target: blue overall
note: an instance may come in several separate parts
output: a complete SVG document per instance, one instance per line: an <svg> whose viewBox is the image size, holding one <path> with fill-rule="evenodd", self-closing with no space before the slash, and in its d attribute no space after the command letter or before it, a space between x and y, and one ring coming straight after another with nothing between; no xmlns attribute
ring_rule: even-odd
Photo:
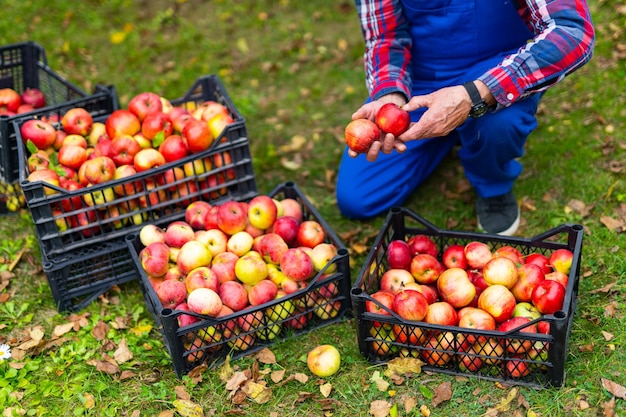
<svg viewBox="0 0 626 417"><path fill-rule="evenodd" d="M345 150L339 168L336 192L338 206L343 215L356 219L368 218L385 212L393 206L402 205L405 200L436 168L456 144L461 145L458 155L467 178L478 195L484 198L499 196L510 191L516 178L521 174L522 166L516 159L522 156L526 139L537 125L535 115L540 97L537 93L510 106L477 119L469 118L447 137L409 141L405 153L379 154L375 162L367 161L364 154L352 159ZM525 44L532 36L509 0L403 0L404 14L410 23L413 42L412 53L412 95L424 95L443 87L462 84L467 81L474 80ZM412 121L417 121L424 109L412 113Z"/></svg>

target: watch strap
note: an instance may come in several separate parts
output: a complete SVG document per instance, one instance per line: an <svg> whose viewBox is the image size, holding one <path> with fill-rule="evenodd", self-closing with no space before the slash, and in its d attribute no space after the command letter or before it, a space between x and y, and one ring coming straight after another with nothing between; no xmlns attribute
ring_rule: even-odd
<svg viewBox="0 0 626 417"><path fill-rule="evenodd" d="M463 86L466 90L468 93L472 102L472 106L476 106L479 105L484 102L476 86L473 81L469 81L465 83L464 82Z"/></svg>

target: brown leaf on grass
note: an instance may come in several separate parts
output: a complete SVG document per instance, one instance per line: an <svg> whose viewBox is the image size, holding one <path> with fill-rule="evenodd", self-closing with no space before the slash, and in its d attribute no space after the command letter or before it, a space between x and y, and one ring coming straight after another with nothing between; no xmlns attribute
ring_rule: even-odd
<svg viewBox="0 0 626 417"><path fill-rule="evenodd" d="M384 392L386 392L389 387L389 383L383 378L382 377L379 371L374 371L370 379L370 381L374 383L379 391Z"/></svg>
<svg viewBox="0 0 626 417"><path fill-rule="evenodd" d="M74 330L77 331L89 325L88 317L89 318L90 317L90 313L84 312L85 313L75 314L77 313L71 314L67 319L73 323L74 323Z"/></svg>
<svg viewBox="0 0 626 417"><path fill-rule="evenodd" d="M623 386L616 383L605 378L601 378L602 386L610 393L614 396L621 399L626 399L626 388Z"/></svg>
<svg viewBox="0 0 626 417"><path fill-rule="evenodd" d="M588 343L590 344L587 344L579 346L579 350L582 352L593 352L595 349L595 347L593 343Z"/></svg>
<svg viewBox="0 0 626 417"><path fill-rule="evenodd" d="M601 216L600 218L600 222L607 228L612 231L619 233L625 230L625 225L626 227L625 221L622 219L616 219L609 216Z"/></svg>
<svg viewBox="0 0 626 417"><path fill-rule="evenodd" d="M294 379L299 382L303 384L304 384L309 381L307 380L309 379L308 375L307 375L303 373L295 373L294 375Z"/></svg>
<svg viewBox="0 0 626 417"><path fill-rule="evenodd" d="M183 417L204 417L204 412L201 406L191 401L187 400L178 399L173 401L173 404L179 414Z"/></svg>
<svg viewBox="0 0 626 417"><path fill-rule="evenodd" d="M616 282L612 282L600 288L589 291L593 294L598 293L608 293L616 284Z"/></svg>
<svg viewBox="0 0 626 417"><path fill-rule="evenodd" d="M87 364L95 367L98 371L106 373L110 375L116 374L120 371L119 366L113 362L106 360L88 360Z"/></svg>
<svg viewBox="0 0 626 417"><path fill-rule="evenodd" d="M284 370L275 370L270 373L270 378L274 383L278 383L282 381L283 381L286 370L282 369Z"/></svg>
<svg viewBox="0 0 626 417"><path fill-rule="evenodd" d="M315 395L314 393L306 392L299 392L296 401L298 403L303 403L310 398L315 397Z"/></svg>
<svg viewBox="0 0 626 417"><path fill-rule="evenodd" d="M616 397L612 397L609 401L602 404L603 410L603 415L606 417L613 417L615 414Z"/></svg>
<svg viewBox="0 0 626 417"><path fill-rule="evenodd" d="M398 374L402 375L410 373L420 374L422 367L425 363L419 359L415 358L407 357L403 358L401 357L397 357L388 361L387 366L389 372ZM390 375L387 372L384 373L388 376Z"/></svg>
<svg viewBox="0 0 626 417"><path fill-rule="evenodd" d="M100 320L99 320L94 327L92 331L92 335L95 339L100 341L104 339L109 329L109 327L104 321Z"/></svg>
<svg viewBox="0 0 626 417"><path fill-rule="evenodd" d="M276 364L276 358L273 352L268 348L264 348L259 351L253 356L256 359L260 362L266 364Z"/></svg>
<svg viewBox="0 0 626 417"><path fill-rule="evenodd" d="M613 339L614 337L615 336L611 333L604 331L602 331L602 334L605 340L605 341L609 341Z"/></svg>
<svg viewBox="0 0 626 417"><path fill-rule="evenodd" d="M123 381L127 379L134 378L136 375L135 371L125 370L121 372L120 376L120 380Z"/></svg>
<svg viewBox="0 0 626 417"><path fill-rule="evenodd" d="M117 349L114 353L114 356L115 360L119 363L123 363L133 359L133 354L128 347L127 342L125 338L123 338L120 343Z"/></svg>
<svg viewBox="0 0 626 417"><path fill-rule="evenodd" d="M331 383L325 383L321 385L320 384L319 390L320 388L320 393L322 394L324 398L328 398L328 397L332 391L333 387Z"/></svg>
<svg viewBox="0 0 626 417"><path fill-rule="evenodd" d="M566 207L575 213L580 215L585 218L589 216L591 212L595 205L594 204L588 205L583 202L582 200L572 199L567 203Z"/></svg>
<svg viewBox="0 0 626 417"><path fill-rule="evenodd" d="M405 396L403 399L403 403L406 415L410 415L415 407L417 406L417 401L415 397L411 396Z"/></svg>
<svg viewBox="0 0 626 417"><path fill-rule="evenodd" d="M178 385L174 387L174 391L176 395L177 399L188 400L192 399L190 395L187 391L186 387L181 385Z"/></svg>
<svg viewBox="0 0 626 417"><path fill-rule="evenodd" d="M452 396L451 382L445 382L435 387L433 397L431 401L433 407L437 407L442 402L450 400Z"/></svg>
<svg viewBox="0 0 626 417"><path fill-rule="evenodd" d="M604 313L603 313L605 317L614 317L616 313L619 309L618 305L616 301L614 301L605 306Z"/></svg>
<svg viewBox="0 0 626 417"><path fill-rule="evenodd" d="M247 380L248 382L249 376L245 372L241 371L237 371L230 377L226 383L225 388L230 391L235 391L239 389Z"/></svg>
<svg viewBox="0 0 626 417"><path fill-rule="evenodd" d="M74 323L72 322L68 322L70 323L67 323L55 326L55 327L52 333L52 338L58 338L74 329Z"/></svg>
<svg viewBox="0 0 626 417"><path fill-rule="evenodd" d="M506 397L502 398L498 404L496 405L496 409L497 409L504 412L509 411L511 408L511 403L517 398L518 392L517 388L512 388L508 393Z"/></svg>
<svg viewBox="0 0 626 417"><path fill-rule="evenodd" d="M242 387L242 391L251 399L258 404L262 404L267 403L271 399L272 395L272 390L263 383L258 383L253 381L249 381Z"/></svg>
<svg viewBox="0 0 626 417"><path fill-rule="evenodd" d="M522 211L533 212L537 210L536 205L534 200L527 196L525 196L521 199L520 204L520 208Z"/></svg>
<svg viewBox="0 0 626 417"><path fill-rule="evenodd" d="M382 400L377 400L370 403L369 413L375 417L386 417L388 416L392 406L392 404L386 401Z"/></svg>

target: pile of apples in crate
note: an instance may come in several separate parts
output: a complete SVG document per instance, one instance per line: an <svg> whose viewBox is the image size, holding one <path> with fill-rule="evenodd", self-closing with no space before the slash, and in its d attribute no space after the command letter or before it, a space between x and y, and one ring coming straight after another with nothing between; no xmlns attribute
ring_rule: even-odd
<svg viewBox="0 0 626 417"><path fill-rule="evenodd" d="M387 247L386 258L388 267L381 277L379 288L365 304L366 311L380 315L390 315L392 311L404 320L479 330L508 332L519 328L521 332L550 334L549 321L535 321L545 314L552 314L563 307L573 255L570 250L561 248L552 251L547 255L537 252L525 256L513 246L501 246L494 250L485 242L473 241L466 244L452 244L443 250L441 258L437 258L439 250L433 239L426 235L416 235L406 240L392 240ZM440 350L452 349L454 343L464 352L469 352L460 363L461 368L474 372L484 364L481 355L500 357L504 355L534 358L539 353L533 351L532 341L516 339L512 342L469 334L459 342L451 332L438 332L432 336L418 327L407 331L410 326L394 325L383 333L379 327L376 334L405 344L428 347L418 352L424 361L433 366L445 366L451 359L451 355ZM524 377L530 371L524 362L508 361L512 377ZM392 344L375 340L373 347L376 354L387 355ZM375 326L383 326L378 321Z"/></svg>
<svg viewBox="0 0 626 417"><path fill-rule="evenodd" d="M139 238L143 246L139 253L139 260L163 307L213 317L222 317L261 305L289 295L307 287L311 279L321 272L331 274L337 266L331 261L337 253L337 247L328 241L323 225L314 219L305 220L299 202L292 198L275 199L267 195L258 195L248 202L228 201L213 205L203 201L196 201L187 206L184 220L173 221L163 228L149 223L140 229ZM328 320L338 313L339 307L328 301L338 294L336 283L329 283L311 295L324 298L319 300L319 309L289 301L248 314L241 313L234 322L222 329L226 334L212 334L212 339L232 338L235 349L245 350L253 344L252 340L242 342L237 334L246 333L243 337L254 338L254 326L263 322L298 329L305 328L313 314L323 320ZM197 315L183 314L177 318L181 327L201 320ZM309 314L303 314L307 307Z"/></svg>
<svg viewBox="0 0 626 417"><path fill-rule="evenodd" d="M90 113L82 107L72 108L61 116L57 115L28 120L20 128L21 137L30 152L28 159L29 181L41 181L72 191L85 187L123 178L142 172L208 149L219 136L226 125L234 121L227 107L215 101L207 101L192 109L172 105L168 99L151 92L144 92L132 97L126 109L114 110L104 122L95 121ZM116 192L126 196L124 189L109 188L102 191L92 199L84 202L88 206L114 200ZM193 175L194 167L188 166L189 172L182 172L177 175ZM54 188L47 188L45 192L54 193Z"/></svg>
<svg viewBox="0 0 626 417"><path fill-rule="evenodd" d="M18 114L28 113L36 109L41 108L46 106L46 98L44 93L40 90L36 88L29 88L23 91L21 94L11 88L2 88L0 91L0 115L9 116L14 116Z"/></svg>

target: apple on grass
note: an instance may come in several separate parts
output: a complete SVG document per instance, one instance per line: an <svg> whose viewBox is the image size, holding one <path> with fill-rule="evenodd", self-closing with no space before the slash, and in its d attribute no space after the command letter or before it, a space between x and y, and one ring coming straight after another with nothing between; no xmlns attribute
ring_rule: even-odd
<svg viewBox="0 0 626 417"><path fill-rule="evenodd" d="M344 133L345 144L353 151L360 154L367 153L367 152L374 141L381 139L381 132L378 126L373 122L367 119L356 119L349 122L345 128Z"/></svg>
<svg viewBox="0 0 626 417"><path fill-rule="evenodd" d="M375 118L375 122L379 129L385 133L390 133L397 137L406 131L410 125L410 117L409 113L394 103L386 103L378 109Z"/></svg>
<svg viewBox="0 0 626 417"><path fill-rule="evenodd" d="M319 345L312 349L307 355L307 365L310 371L315 375L322 378L328 377L334 375L339 370L341 363L341 356L337 348L332 345L326 344L324 345Z"/></svg>

